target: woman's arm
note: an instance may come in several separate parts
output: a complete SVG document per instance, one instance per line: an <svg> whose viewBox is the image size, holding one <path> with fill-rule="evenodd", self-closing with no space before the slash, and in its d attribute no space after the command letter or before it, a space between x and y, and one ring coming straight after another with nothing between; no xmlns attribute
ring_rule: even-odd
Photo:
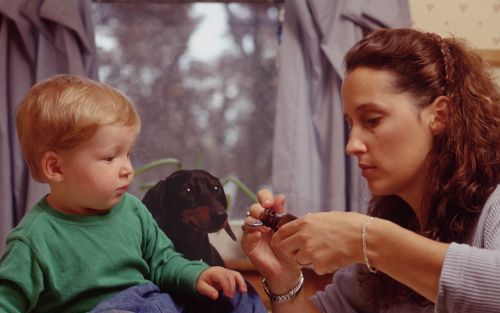
<svg viewBox="0 0 500 313"><path fill-rule="evenodd" d="M374 219L368 226L366 235L367 247L367 254L370 264L374 267L411 288L432 302L436 302L439 286L439 281L444 261L449 244L438 242L424 237L397 225L389 221L380 219Z"/></svg>
<svg viewBox="0 0 500 313"><path fill-rule="evenodd" d="M436 304L436 312L452 312L456 313L477 312L497 312L500 304L500 186L495 191L489 198L481 215L470 245L453 243L449 247L441 273L438 296Z"/></svg>
<svg viewBox="0 0 500 313"><path fill-rule="evenodd" d="M312 302L302 290L294 299L282 302L275 302L271 301L272 312L275 313L298 312L311 313L319 313L319 310ZM300 278L300 272L296 271L292 271L274 278L268 278L266 283L270 292L275 295L285 295L296 286Z"/></svg>
<svg viewBox="0 0 500 313"><path fill-rule="evenodd" d="M368 251L369 257L373 264L389 275L410 287L435 303L437 312L496 312L500 306L500 187L498 187L486 203L481 214L470 244L446 244L430 240L383 220L375 220L369 225L368 234L368 242L373 241Z"/></svg>
<svg viewBox="0 0 500 313"><path fill-rule="evenodd" d="M362 244L362 227L370 217L358 213L348 212L324 212L310 214L283 226L273 236L272 245L276 250L281 251L289 259L298 260L303 264L311 263L315 271L319 274L331 273L340 268L355 263L364 263L364 258ZM435 303L437 295L440 275L448 245L428 239L387 220L379 219L373 219L366 230L367 257L372 267L374 267L413 289Z"/></svg>

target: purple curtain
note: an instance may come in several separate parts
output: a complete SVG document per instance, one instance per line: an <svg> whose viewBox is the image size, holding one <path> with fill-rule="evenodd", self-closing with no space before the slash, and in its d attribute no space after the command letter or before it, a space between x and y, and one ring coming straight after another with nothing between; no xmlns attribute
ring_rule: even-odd
<svg viewBox="0 0 500 313"><path fill-rule="evenodd" d="M48 192L48 186L31 180L27 166L23 160L15 128L15 113L16 107L26 92L34 83L59 73L74 73L97 79L97 67L93 25L91 13L91 0L0 0L0 172L0 253L3 253L6 235L38 200Z"/></svg>
<svg viewBox="0 0 500 313"><path fill-rule="evenodd" d="M303 215L308 212L333 210L346 211L364 211L369 197L369 191L361 178L356 161L345 155L346 134L341 101L340 89L344 73L343 59L345 54L363 35L364 31L385 28L411 27L410 9L407 0L285 0L285 19L283 25L283 39L279 52L279 80L275 126L273 158L273 189L275 193L282 193L286 195L287 209L298 215Z"/></svg>

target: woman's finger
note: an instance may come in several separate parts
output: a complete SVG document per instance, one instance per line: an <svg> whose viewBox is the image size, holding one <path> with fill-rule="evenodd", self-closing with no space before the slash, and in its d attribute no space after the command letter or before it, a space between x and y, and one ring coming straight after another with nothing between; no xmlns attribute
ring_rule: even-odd
<svg viewBox="0 0 500 313"><path fill-rule="evenodd" d="M252 218L258 219L260 215L264 209L259 203L255 203L250 206L250 207L247 214L250 217L254 217Z"/></svg>
<svg viewBox="0 0 500 313"><path fill-rule="evenodd" d="M276 239L280 240L291 237L305 227L305 225L303 221L303 218L299 218L295 220L293 220L281 226L275 234Z"/></svg>
<svg viewBox="0 0 500 313"><path fill-rule="evenodd" d="M305 253L305 249L299 249L293 258L294 258L296 264L300 267L304 267L308 266L312 264L312 262L310 259L310 254L306 252Z"/></svg>
<svg viewBox="0 0 500 313"><path fill-rule="evenodd" d="M270 231L270 228L262 226L260 227L253 227L243 224L243 235L240 244L243 250L247 254L252 254L254 250L263 239L263 234Z"/></svg>
<svg viewBox="0 0 500 313"><path fill-rule="evenodd" d="M260 204L265 208L272 208L274 205L275 200L272 192L266 189L263 189L257 192L257 198Z"/></svg>
<svg viewBox="0 0 500 313"><path fill-rule="evenodd" d="M277 196L274 201L274 205L273 207L274 211L278 213L282 213L285 212L285 196L282 194L281 194Z"/></svg>

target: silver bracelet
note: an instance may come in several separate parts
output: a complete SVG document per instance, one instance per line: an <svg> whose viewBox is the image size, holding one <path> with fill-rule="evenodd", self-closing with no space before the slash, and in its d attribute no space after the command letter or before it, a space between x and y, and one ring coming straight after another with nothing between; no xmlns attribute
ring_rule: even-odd
<svg viewBox="0 0 500 313"><path fill-rule="evenodd" d="M362 228L362 245L364 261L366 266L371 273L377 273L377 271L375 268L371 267L368 257L367 252L367 239L366 241L367 233L367 228L369 224L374 218L375 217L370 217L367 222L366 221Z"/></svg>
<svg viewBox="0 0 500 313"><path fill-rule="evenodd" d="M286 293L282 295L278 295L274 294L270 291L268 286L264 277L262 278L262 282L263 288L265 292L268 296L270 298L271 302L275 302L280 303L295 299L302 289L304 281L304 277L302 271L300 271L300 277L297 283L291 290Z"/></svg>

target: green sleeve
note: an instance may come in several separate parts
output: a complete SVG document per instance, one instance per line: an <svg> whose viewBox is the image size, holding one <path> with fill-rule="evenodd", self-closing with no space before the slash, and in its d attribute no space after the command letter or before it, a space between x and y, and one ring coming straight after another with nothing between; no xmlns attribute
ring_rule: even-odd
<svg viewBox="0 0 500 313"><path fill-rule="evenodd" d="M43 289L43 274L37 256L26 242L14 239L8 242L5 253L0 260L0 312L10 313L27 312L35 306L38 298Z"/></svg>
<svg viewBox="0 0 500 313"><path fill-rule="evenodd" d="M199 275L209 266L205 263L200 261L191 261L187 259L181 254L176 251L171 241L159 227L147 209L144 207L145 214L143 248L143 255L150 268L150 280L156 284L164 291L189 293L197 296L195 285Z"/></svg>

